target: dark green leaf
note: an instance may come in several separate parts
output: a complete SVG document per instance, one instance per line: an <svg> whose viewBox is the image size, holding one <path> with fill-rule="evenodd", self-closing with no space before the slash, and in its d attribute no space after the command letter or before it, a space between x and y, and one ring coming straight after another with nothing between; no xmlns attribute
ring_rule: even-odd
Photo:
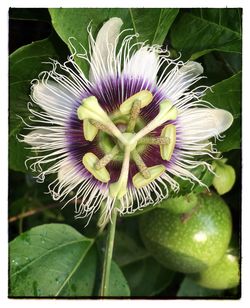
<svg viewBox="0 0 250 308"><path fill-rule="evenodd" d="M30 81L38 77L39 72L52 68L47 63L47 65L41 62L48 62L50 58L58 59L58 52L52 41L53 39L51 38L40 41L38 41L20 48L11 54L9 63L10 91L10 97L9 130L9 146L10 150L9 155L9 165L11 169L18 171L27 172L24 162L30 152L24 148L24 144L17 141L16 135L17 137L25 125L18 116L22 117L26 122L30 114L27 108L27 104L30 100L29 93L30 95ZM63 50L59 46L60 51Z"/></svg>
<svg viewBox="0 0 250 308"><path fill-rule="evenodd" d="M73 48L69 41L69 37L74 37L76 41L72 41L77 51L83 53L84 51L80 44L85 48L88 49L88 35L87 28L91 21L91 25L94 38L104 22L113 17L119 17L124 21L123 29L133 28L135 30L128 32L132 34L136 32L140 33L139 41L143 41L148 40L148 43L153 43L162 44L174 19L178 13L178 9L142 9L104 8L100 9L80 8L76 9L62 8L57 8L55 9L50 9L49 11L51 15L52 23L55 29L61 38L68 46L73 53ZM89 68L87 62L75 57L75 60L87 76Z"/></svg>
<svg viewBox="0 0 250 308"><path fill-rule="evenodd" d="M24 8L10 8L9 13L9 15L10 19L33 20L35 21L40 20L49 22L50 20L50 16L47 9L35 8L28 8L30 9Z"/></svg>
<svg viewBox="0 0 250 308"><path fill-rule="evenodd" d="M164 41L167 34L171 26L179 11L179 9L167 9L163 8L159 9L137 8L130 9L131 17L135 31L140 34L139 41L147 41L151 44L159 44L161 45Z"/></svg>
<svg viewBox="0 0 250 308"><path fill-rule="evenodd" d="M126 265L145 258L150 254L145 249L137 244L133 238L129 236L125 233L121 231L117 231L116 233L115 240L113 256L114 260L116 261L119 266L124 266Z"/></svg>
<svg viewBox="0 0 250 308"><path fill-rule="evenodd" d="M241 34L241 22L242 10L239 8L199 8L197 9L193 9L191 10L192 14L193 14L199 17L228 28Z"/></svg>
<svg viewBox="0 0 250 308"><path fill-rule="evenodd" d="M131 296L141 296L145 297L149 296L153 296L157 294L163 290L171 283L174 273L168 270L163 267L151 257L148 257L141 260L122 267L124 274L127 279L131 289Z"/></svg>
<svg viewBox="0 0 250 308"><path fill-rule="evenodd" d="M234 121L231 127L224 133L226 137L221 142L217 141L217 146L218 150L223 152L228 151L234 149L239 149L241 145L241 72L235 75L214 85L212 88L213 92L208 91L204 99L212 103L215 107L227 110L233 115Z"/></svg>
<svg viewBox="0 0 250 308"><path fill-rule="evenodd" d="M123 273L117 264L113 261L112 260L111 267L110 275L109 288L109 297L129 297L130 295L130 290L127 282L125 277Z"/></svg>
<svg viewBox="0 0 250 308"><path fill-rule="evenodd" d="M205 54L206 54L213 50L217 50L226 52L230 52L241 53L241 35L238 33L230 29L193 15L188 13L185 13L180 16L176 20L174 24L171 28L170 34L171 44L175 50L182 53L183 58L187 59L190 58L194 60Z"/></svg>
<svg viewBox="0 0 250 308"><path fill-rule="evenodd" d="M93 240L86 238L70 226L62 224L48 224L36 227L22 234L10 243L10 295L14 297L24 296L37 297L91 296L92 294L95 280L97 256L95 248L93 245Z"/></svg>
<svg viewBox="0 0 250 308"><path fill-rule="evenodd" d="M190 279L186 277L181 284L179 291L178 289L177 297L189 297L193 298L198 297L208 297L217 298L222 296L223 291L219 290L213 290L201 287L196 284Z"/></svg>

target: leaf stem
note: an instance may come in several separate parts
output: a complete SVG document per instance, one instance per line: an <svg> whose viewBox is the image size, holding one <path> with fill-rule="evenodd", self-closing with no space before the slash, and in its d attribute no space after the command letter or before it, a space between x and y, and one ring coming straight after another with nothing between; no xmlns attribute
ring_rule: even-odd
<svg viewBox="0 0 250 308"><path fill-rule="evenodd" d="M107 297L109 294L109 281L110 277L111 263L112 259L114 242L116 225L117 215L118 212L115 206L114 208L111 215L111 222L110 220L106 243L106 247L103 266L102 277L100 291L100 297Z"/></svg>

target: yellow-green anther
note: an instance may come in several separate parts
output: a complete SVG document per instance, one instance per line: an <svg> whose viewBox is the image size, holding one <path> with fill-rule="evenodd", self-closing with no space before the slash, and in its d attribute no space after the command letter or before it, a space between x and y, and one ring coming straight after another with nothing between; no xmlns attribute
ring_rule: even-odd
<svg viewBox="0 0 250 308"><path fill-rule="evenodd" d="M166 137L155 137L151 136L153 137L145 136L147 137L144 137L138 141L138 145L142 144L159 145L166 145L170 143L170 139Z"/></svg>
<svg viewBox="0 0 250 308"><path fill-rule="evenodd" d="M147 168L149 172L150 176L149 178L145 178L139 171L136 175L135 174L132 180L134 186L138 189L142 187L147 185L152 182L164 173L166 169L164 165L155 165L157 166L149 167Z"/></svg>
<svg viewBox="0 0 250 308"><path fill-rule="evenodd" d="M128 114L130 113L132 108L135 101L138 100L141 102L141 108L143 108L151 103L153 99L153 96L151 92L147 90L143 90L139 92L130 97L126 100L120 105L120 110L122 114Z"/></svg>
<svg viewBox="0 0 250 308"><path fill-rule="evenodd" d="M85 154L82 159L82 162L85 168L98 180L104 183L110 182L109 181L110 179L110 175L107 169L104 166L102 169L98 170L96 169L96 165L99 160L97 156L94 154L90 152L89 152Z"/></svg>
<svg viewBox="0 0 250 308"><path fill-rule="evenodd" d="M170 140L169 144L164 145L160 145L160 153L163 160L167 160L169 161L171 159L174 149L176 141L176 129L175 125L171 124L169 124L164 127L161 133L161 137L167 138Z"/></svg>
<svg viewBox="0 0 250 308"><path fill-rule="evenodd" d="M104 127L108 129L112 134L114 136L118 138L121 142L125 143L127 141L123 138L122 134L118 128L116 127L107 114L102 108L99 104L95 96L91 96L82 100L82 105L78 108L77 113L79 119L82 120L88 119L93 124L91 121L95 121L104 125Z"/></svg>
<svg viewBox="0 0 250 308"><path fill-rule="evenodd" d="M111 151L110 153L106 155L97 162L95 166L96 169L99 170L107 165L119 152L120 151L118 146L116 145Z"/></svg>
<svg viewBox="0 0 250 308"><path fill-rule="evenodd" d="M140 172L143 176L144 178L148 179L150 178L150 174L147 167L139 154L136 150L133 150L131 154L132 154L132 158L134 161Z"/></svg>
<svg viewBox="0 0 250 308"><path fill-rule="evenodd" d="M90 120L94 120L99 122L105 124L109 123L111 121L106 113L99 104L96 98L97 97L91 96L89 98L83 99L82 104L78 109L77 112L78 118L81 120L89 119Z"/></svg>
<svg viewBox="0 0 250 308"><path fill-rule="evenodd" d="M175 108L170 100L165 100L160 103L160 109L159 113L156 117L157 121L159 121L162 125L165 121L170 120L175 120L177 117L178 112L177 111L176 106Z"/></svg>
<svg viewBox="0 0 250 308"><path fill-rule="evenodd" d="M131 133L135 131L134 130L138 116L140 112L141 106L141 101L139 100L135 100L132 107L130 115L130 118L127 127L126 131Z"/></svg>
<svg viewBox="0 0 250 308"><path fill-rule="evenodd" d="M87 119L86 118L83 122L83 130L84 138L89 141L93 141L96 136L98 132L98 128L95 126L91 124L91 122Z"/></svg>

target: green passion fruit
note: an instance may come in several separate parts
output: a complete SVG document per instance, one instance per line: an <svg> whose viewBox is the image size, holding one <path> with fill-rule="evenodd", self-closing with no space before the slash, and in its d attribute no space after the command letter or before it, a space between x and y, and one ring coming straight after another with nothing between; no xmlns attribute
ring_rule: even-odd
<svg viewBox="0 0 250 308"><path fill-rule="evenodd" d="M229 248L222 258L215 264L207 269L201 272L193 274L189 274L189 278L195 281L197 284L210 289L229 289L235 287L239 284L240 277L239 262L238 258L235 252L230 248Z"/></svg>
<svg viewBox="0 0 250 308"><path fill-rule="evenodd" d="M222 257L226 251L231 237L232 229L232 220L230 211L227 205L220 196L213 193L199 194L197 200L197 204L190 212L183 214L176 214L163 208L158 208L140 216L140 231L142 239L146 247L155 259L166 267L175 271L186 273L193 273L202 271L218 262Z"/></svg>
<svg viewBox="0 0 250 308"><path fill-rule="evenodd" d="M193 208L197 206L198 198L197 194L193 193L190 193L186 195L173 198L169 198L164 200L158 205L157 204L157 208L162 208L167 210L175 214L182 214L186 213L191 212Z"/></svg>

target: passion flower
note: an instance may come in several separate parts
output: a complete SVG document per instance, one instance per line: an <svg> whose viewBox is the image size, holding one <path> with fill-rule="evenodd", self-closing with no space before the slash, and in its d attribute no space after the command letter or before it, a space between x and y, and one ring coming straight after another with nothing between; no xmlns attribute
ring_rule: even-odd
<svg viewBox="0 0 250 308"><path fill-rule="evenodd" d="M212 155L217 152L208 138L216 137L230 126L233 119L231 114L224 110L212 108L210 104L201 99L208 87L204 86L193 87L203 72L201 64L191 61L186 62L171 59L167 51L156 45L150 46L145 43L133 43L134 35L127 35L123 39L118 49L117 44L124 32L120 33L122 20L118 18L111 18L101 28L95 41L89 28L90 51L83 54L72 54L64 64L52 59L52 70L40 74L38 79L32 81L31 94L32 103L27 104L31 115L30 122L25 129L32 131L23 137L23 141L31 145L32 149L37 155L26 160L32 171L37 172L37 181L43 181L47 175L55 174L56 178L49 186L49 191L55 200L65 200L68 195L66 203L75 202L76 217L90 217L103 205L103 222L107 220L118 202L117 210L121 213L131 213L139 208L159 202L168 195L169 189L177 191L180 185L172 178L175 176L202 184L197 177L192 174L192 169L201 165L210 168L208 163L197 158L202 155ZM88 78L81 70L74 60L76 56L88 62L90 67ZM38 111L33 105L42 109Z"/></svg>

